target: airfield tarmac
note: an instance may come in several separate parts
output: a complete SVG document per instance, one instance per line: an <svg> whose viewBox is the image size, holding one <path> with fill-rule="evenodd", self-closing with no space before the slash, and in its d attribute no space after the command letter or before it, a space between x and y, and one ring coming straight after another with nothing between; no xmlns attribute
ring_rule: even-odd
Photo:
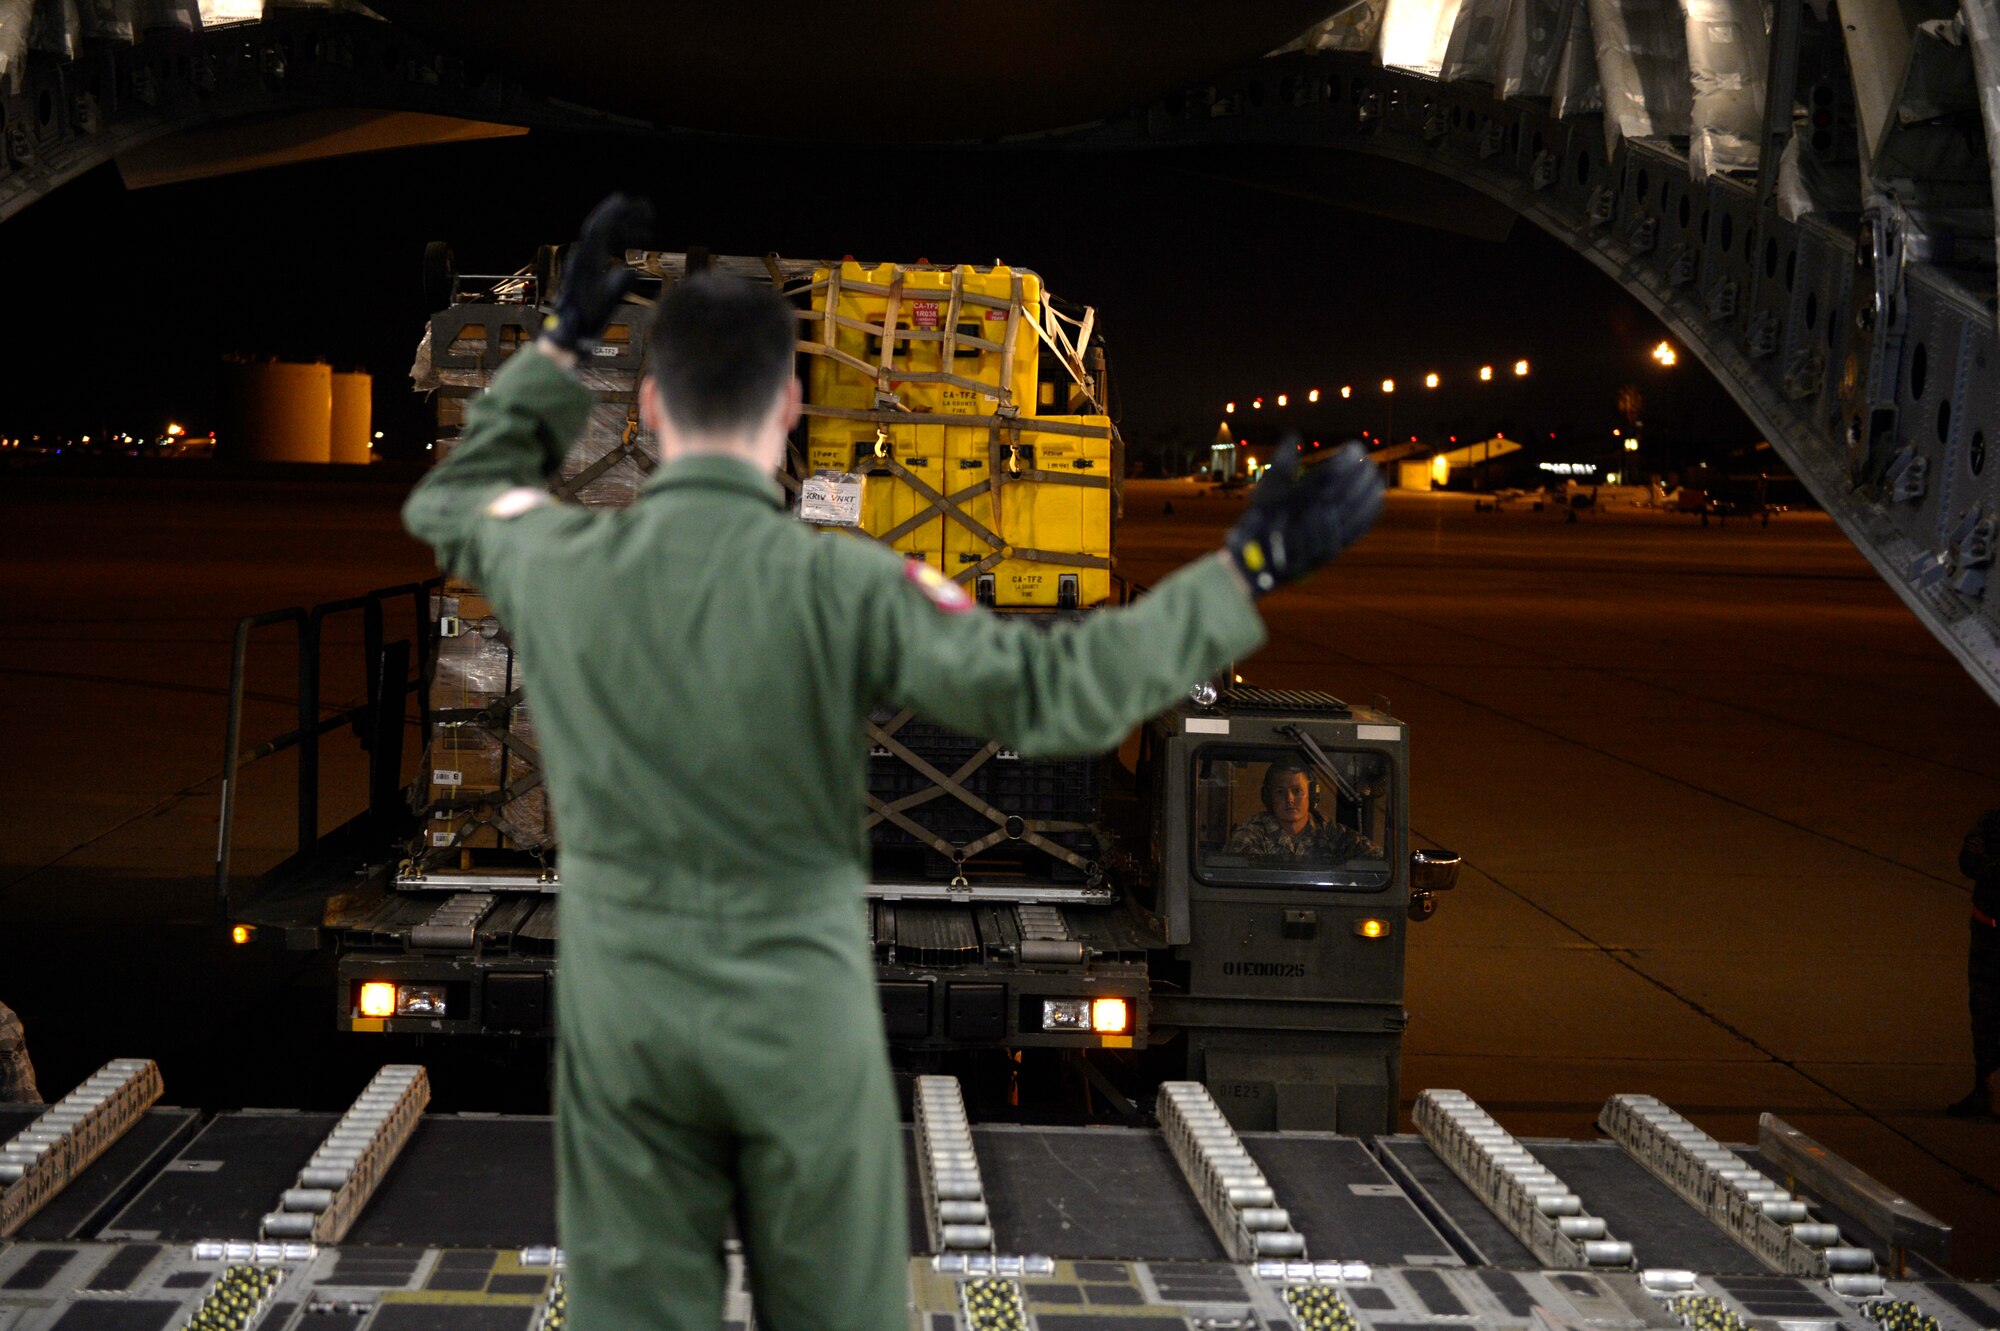
<svg viewBox="0 0 2000 1331"><path fill-rule="evenodd" d="M1384 696L1411 730L1414 832L1465 857L1460 884L1433 920L1411 927L1403 1090L1462 1088L1518 1135L1586 1137L1607 1094L1651 1091L1724 1140L1754 1140L1757 1112L1776 1112L1958 1227L1955 1271L2000 1276L2000 1124L1943 1117L1971 1080L1963 969L1969 887L1956 871L1958 841L1979 811L2000 804L2000 714L1821 514L1700 527L1693 518L1615 507L1566 523L1557 509L1478 512L1467 495L1395 495L1382 526L1327 574L1266 601L1272 642L1243 668L1249 683L1322 689L1361 702ZM250 480L167 473L130 477L12 474L0 495L0 995L26 1018L45 1090L57 1093L112 1056L157 1057L174 1101L208 1107L342 1104L382 1056L380 1046L330 1036L329 997L309 962L273 947L231 948L214 918L213 860L230 637L238 617L425 577L430 558L395 522L406 480ZM1143 583L1212 548L1242 503L1176 480L1128 484L1120 569ZM253 873L289 848L290 790L282 756L246 774L237 868ZM245 740L284 729L293 697L291 657L275 637L255 655ZM455 1065L439 1081L449 1108L529 1109L505 1073ZM331 740L321 819L328 829L358 800L360 766ZM330 702L360 695L356 626L330 630L350 658L329 673Z"/></svg>

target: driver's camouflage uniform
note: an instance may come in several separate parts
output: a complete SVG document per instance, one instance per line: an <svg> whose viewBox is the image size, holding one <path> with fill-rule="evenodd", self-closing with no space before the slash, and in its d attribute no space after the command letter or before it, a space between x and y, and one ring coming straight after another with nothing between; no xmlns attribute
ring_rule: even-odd
<svg viewBox="0 0 2000 1331"><path fill-rule="evenodd" d="M561 923L556 1080L559 1221L571 1323L587 1331L718 1327L724 1287L723 1236L733 1209L741 1229L759 1325L778 1331L895 1331L910 1324L902 1146L866 923L865 718L880 705L902 706L1035 757L1102 752L1210 673L1262 644L1263 624L1244 585L1220 558L1197 560L1132 605L1042 629L981 610L958 584L871 541L817 533L788 516L774 480L735 456L696 454L661 467L629 509L591 512L538 492L583 426L592 396L542 353L521 351L470 408L463 438L405 505L408 529L435 547L442 567L480 587L509 631L537 718L548 788L561 832Z"/></svg>
<svg viewBox="0 0 2000 1331"><path fill-rule="evenodd" d="M1298 860L1337 862L1366 858L1379 858L1382 852L1367 838L1340 824L1316 817L1296 833L1282 827L1271 813L1263 811L1248 818L1231 833L1223 853L1262 857L1283 857Z"/></svg>

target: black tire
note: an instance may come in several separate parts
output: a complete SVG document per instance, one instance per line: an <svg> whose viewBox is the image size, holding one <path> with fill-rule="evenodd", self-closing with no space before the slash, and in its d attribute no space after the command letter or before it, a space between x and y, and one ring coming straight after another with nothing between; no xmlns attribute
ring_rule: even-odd
<svg viewBox="0 0 2000 1331"><path fill-rule="evenodd" d="M430 310L437 311L449 308L454 302L457 277L452 249L447 241L433 241L427 243L424 250L422 276L424 297Z"/></svg>

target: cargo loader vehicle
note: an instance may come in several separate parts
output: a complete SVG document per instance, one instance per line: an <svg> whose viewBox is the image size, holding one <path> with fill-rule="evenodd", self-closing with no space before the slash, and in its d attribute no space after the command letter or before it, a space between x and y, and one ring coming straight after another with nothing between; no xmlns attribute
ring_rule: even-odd
<svg viewBox="0 0 2000 1331"><path fill-rule="evenodd" d="M1120 760L1035 761L904 712L872 718L866 819L874 855L868 909L886 1031L901 1065L913 1072L999 1067L1003 1082L1055 1067L1115 1113L1129 1114L1162 1080L1198 1080L1238 1127L1390 1131L1398 1110L1405 929L1427 917L1456 879L1456 856L1410 845L1408 731L1394 716L1316 692L1248 688L1231 672L1145 725ZM630 502L656 461L636 410L649 296L695 268L713 264L774 286L796 305L806 406L783 480L797 517L834 540L875 539L959 582L991 611L1053 625L1145 594L1114 568L1124 450L1106 407L1108 372L1095 312L1055 300L1034 271L1000 266L827 262L632 251L641 289L579 373L596 398L587 429L551 486L564 501L611 508ZM473 586L441 581L244 623L232 715L240 714L244 644L262 622L292 622L309 657L325 616L356 611L368 626L368 701L330 720L306 697L293 735L306 785L322 733L350 723L371 753L370 809L324 838L303 788L298 852L246 891L231 886L232 787L226 784L217 883L231 921L334 957L333 1020L347 1032L532 1039L551 1035L562 855L542 789L532 698L523 695L506 629ZM460 277L437 245L427 260L441 308L430 319L412 373L437 404L437 455L453 447L467 401L534 335L561 256L552 250L516 274ZM1267 844L1272 789L1297 785L1319 831L1305 854ZM414 695L424 741L419 780L403 783L403 717ZM411 639L386 643L385 618L409 614Z"/></svg>

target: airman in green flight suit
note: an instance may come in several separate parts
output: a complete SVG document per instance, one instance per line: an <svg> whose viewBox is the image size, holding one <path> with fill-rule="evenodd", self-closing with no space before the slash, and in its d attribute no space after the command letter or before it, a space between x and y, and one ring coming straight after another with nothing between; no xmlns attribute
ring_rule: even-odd
<svg viewBox="0 0 2000 1331"><path fill-rule="evenodd" d="M545 486L584 424L591 397L566 370L601 331L631 281L617 254L643 241L641 208L614 195L587 221L544 336L497 373L453 451L412 493L403 516L448 570L480 587L510 630L536 717L561 844L563 882L556 1075L559 1217L570 1324L584 1331L719 1327L726 1218L737 1214L759 1325L774 1331L897 1331L910 1325L902 1149L865 921L864 717L891 704L1038 756L1098 753L1265 638L1254 597L1326 561L1371 525L1382 504L1375 468L1355 453L1300 474L1295 459L1273 470L1223 551L1165 578L1140 602L1044 631L985 612L957 584L870 541L823 535L788 517L773 475L800 407L793 313L770 290L712 273L686 279L664 295L651 330L640 410L664 461L630 509L603 512L554 501Z"/></svg>

